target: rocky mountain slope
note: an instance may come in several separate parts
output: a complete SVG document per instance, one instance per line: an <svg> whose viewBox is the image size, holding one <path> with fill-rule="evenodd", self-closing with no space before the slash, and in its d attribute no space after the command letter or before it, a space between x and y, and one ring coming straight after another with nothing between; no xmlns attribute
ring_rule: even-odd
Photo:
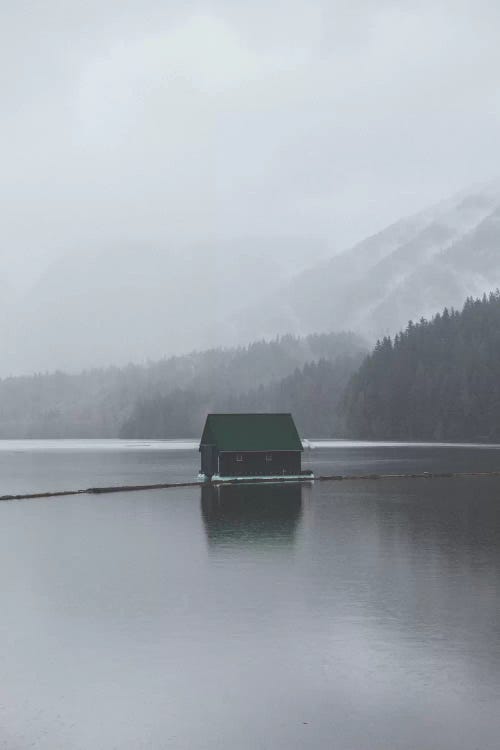
<svg viewBox="0 0 500 750"><path fill-rule="evenodd" d="M500 286L500 184L486 187L458 195L412 217L402 220L335 257L299 274L264 306L265 313L259 317L264 334L270 321L272 330L316 331L338 329L355 330L372 339L395 332L409 321L430 316L443 306L460 307L467 296L478 295ZM255 324L255 311L251 310L246 317Z"/></svg>
<svg viewBox="0 0 500 750"><path fill-rule="evenodd" d="M327 246L318 241L299 239L242 240L193 248L173 248L120 244L114 248L72 250L46 271L34 287L16 304L2 305L0 376L57 369L74 372L82 368L142 361L214 346L233 346L241 342L288 333L302 335L317 332L353 330L371 341L405 327L408 321L428 317L445 306L460 306L468 295L476 296L500 286L500 184L494 184L457 195L416 215L401 220L346 251L328 258Z"/></svg>

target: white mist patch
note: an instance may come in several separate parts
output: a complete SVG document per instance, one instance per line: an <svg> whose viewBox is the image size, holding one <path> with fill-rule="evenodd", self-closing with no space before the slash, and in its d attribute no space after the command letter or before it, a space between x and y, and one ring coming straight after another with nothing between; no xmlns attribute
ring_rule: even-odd
<svg viewBox="0 0 500 750"><path fill-rule="evenodd" d="M190 440L130 440L108 439L20 439L18 440L0 440L0 452L20 452L24 453L53 452L143 452L159 451L161 452L194 450L198 449L198 441Z"/></svg>

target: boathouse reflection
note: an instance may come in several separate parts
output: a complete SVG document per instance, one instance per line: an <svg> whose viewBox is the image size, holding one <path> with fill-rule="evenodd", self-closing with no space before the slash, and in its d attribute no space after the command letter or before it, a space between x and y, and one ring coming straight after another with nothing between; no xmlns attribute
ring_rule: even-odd
<svg viewBox="0 0 500 750"><path fill-rule="evenodd" d="M237 544L268 543L272 546L293 544L302 513L302 484L286 482L277 484L206 485L201 488L201 509L207 538L210 544Z"/></svg>

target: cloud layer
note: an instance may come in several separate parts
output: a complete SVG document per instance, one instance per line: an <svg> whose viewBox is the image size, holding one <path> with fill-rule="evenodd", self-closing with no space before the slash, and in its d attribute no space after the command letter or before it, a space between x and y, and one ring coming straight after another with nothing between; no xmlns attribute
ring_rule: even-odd
<svg viewBox="0 0 500 750"><path fill-rule="evenodd" d="M179 2L108 0L67 3L51 0L40 3L20 0L3 6L0 45L2 109L0 137L2 225L0 278L25 290L56 256L130 242L167 246L181 254L186 247L255 236L309 238L328 245L332 254L386 224L468 184L496 177L500 111L498 26L500 19L499 3L453 0L413 3L367 0L325 2L315 0ZM113 273L104 263L98 273Z"/></svg>

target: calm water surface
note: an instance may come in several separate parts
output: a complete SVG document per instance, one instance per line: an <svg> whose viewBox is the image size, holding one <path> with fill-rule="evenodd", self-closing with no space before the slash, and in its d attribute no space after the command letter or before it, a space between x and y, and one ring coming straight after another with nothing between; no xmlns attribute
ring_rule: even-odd
<svg viewBox="0 0 500 750"><path fill-rule="evenodd" d="M0 748L55 750L269 748L319 748L345 750L498 749L500 732L500 479L444 479L274 485L186 489L0 503ZM0 442L0 493L191 478L198 470L198 453L187 444L78 441L46 443ZM403 446L342 443L307 451L305 463L319 473L500 469L499 447Z"/></svg>

